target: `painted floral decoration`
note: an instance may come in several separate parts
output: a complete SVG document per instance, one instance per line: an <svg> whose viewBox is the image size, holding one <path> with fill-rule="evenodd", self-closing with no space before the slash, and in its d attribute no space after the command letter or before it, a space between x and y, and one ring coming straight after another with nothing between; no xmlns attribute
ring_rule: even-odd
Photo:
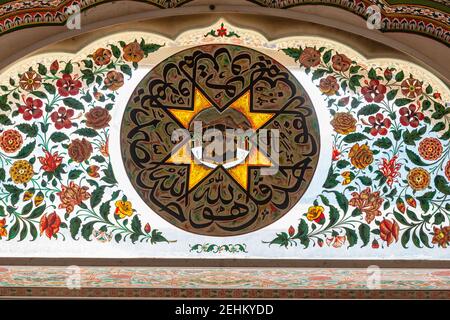
<svg viewBox="0 0 450 320"><path fill-rule="evenodd" d="M148 44L144 40L129 43L121 42L97 49L81 61L70 61L56 60L47 66L39 63L26 70L15 79L11 78L8 85L0 85L0 195L0 238L8 240L33 240L40 236L49 239L65 239L69 236L76 240L83 239L89 241L146 241L150 243L169 242L159 230L142 225L140 213L131 210L131 203L117 184L110 161L108 146L111 116L110 111L114 108L117 92L138 66L138 62L162 46L155 44Z"/></svg>
<svg viewBox="0 0 450 320"><path fill-rule="evenodd" d="M324 221L319 225L312 219L313 215L302 216L297 229L278 233L268 244L287 248L300 243L305 247L315 246L322 247L324 243L331 247L336 248L371 245L373 249L390 246L446 248L449 241L450 219L450 109L444 105L441 94L418 77L392 67L383 68L363 65L330 48L302 47L283 49L284 53L298 61L303 70L316 84L328 105L333 131L332 159L327 178L312 207L324 207Z"/></svg>

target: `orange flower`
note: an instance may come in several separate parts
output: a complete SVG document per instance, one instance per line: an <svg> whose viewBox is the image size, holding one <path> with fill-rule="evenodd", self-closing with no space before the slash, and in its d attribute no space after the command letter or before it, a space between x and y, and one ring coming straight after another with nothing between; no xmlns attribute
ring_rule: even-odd
<svg viewBox="0 0 450 320"><path fill-rule="evenodd" d="M368 187L360 193L356 192L352 192L352 198L349 202L350 205L358 208L362 212L366 214L365 220L366 218L367 223L371 223L375 218L377 216L381 216L380 208L384 200L380 196L380 191L375 192L371 192L371 188Z"/></svg>
<svg viewBox="0 0 450 320"><path fill-rule="evenodd" d="M141 47L139 43L136 41L133 42L128 44L123 48L124 53L123 57L125 61L132 62L138 62L142 60L144 56L144 52Z"/></svg>
<svg viewBox="0 0 450 320"><path fill-rule="evenodd" d="M90 193L87 193L88 187L82 187L78 185L71 181L68 186L62 185L62 191L57 193L60 198L61 203L59 206L60 209L66 209L66 213L71 213L76 205L80 205L83 201L90 198Z"/></svg>
<svg viewBox="0 0 450 320"><path fill-rule="evenodd" d="M8 234L8 233L5 227L6 225L6 219L4 218L0 220L0 240L2 237L6 237Z"/></svg>
<svg viewBox="0 0 450 320"><path fill-rule="evenodd" d="M394 239L397 243L398 239L399 231L399 227L398 223L394 220L391 221L387 219L385 219L381 222L380 227L380 236L382 240L386 241L388 246L394 242Z"/></svg>
<svg viewBox="0 0 450 320"><path fill-rule="evenodd" d="M431 138L426 138L422 140L419 144L418 150L420 155L423 159L431 161L431 160L435 160L439 159L442 154L443 150L442 142L438 139L429 137Z"/></svg>
<svg viewBox="0 0 450 320"><path fill-rule="evenodd" d="M359 169L364 169L368 166L373 162L373 153L370 149L367 144L361 145L360 147L360 145L356 143L351 149L348 155L351 161L352 165Z"/></svg>
<svg viewBox="0 0 450 320"><path fill-rule="evenodd" d="M332 57L332 66L336 71L340 71L344 72L348 70L350 67L352 63L352 60L345 55L343 54L337 54Z"/></svg>
<svg viewBox="0 0 450 320"><path fill-rule="evenodd" d="M23 141L23 139L21 135L18 131L13 129L9 129L9 130L4 131L2 135L0 137L0 145L2 150L7 153L13 153L17 151L21 148Z"/></svg>
<svg viewBox="0 0 450 320"><path fill-rule="evenodd" d="M41 235L45 232L46 236L50 239L54 235L59 232L59 228L61 223L61 221L59 217L56 213L57 212L54 212L49 215L43 215L40 221L40 235Z"/></svg>
<svg viewBox="0 0 450 320"><path fill-rule="evenodd" d="M101 145L100 149L100 153L105 157L109 157L109 138L108 140L107 138L105 143Z"/></svg>
<svg viewBox="0 0 450 320"><path fill-rule="evenodd" d="M311 206L310 208L309 206L308 212L306 216L309 221L314 221L317 223L319 223L325 218L324 213L324 208L321 206Z"/></svg>
<svg viewBox="0 0 450 320"><path fill-rule="evenodd" d="M430 183L431 178L429 172L422 168L414 168L409 171L409 172L407 176L408 183L413 190L419 191L424 189L428 187Z"/></svg>
<svg viewBox="0 0 450 320"><path fill-rule="evenodd" d="M105 79L104 80L104 84L109 90L114 91L115 91L122 87L124 83L124 77L122 73L113 70L108 72Z"/></svg>
<svg viewBox="0 0 450 320"><path fill-rule="evenodd" d="M96 50L93 55L93 59L96 65L101 66L109 64L111 59L112 54L110 50L104 48L100 48Z"/></svg>
<svg viewBox="0 0 450 320"><path fill-rule="evenodd" d="M330 122L334 130L338 133L344 135L346 135L352 132L356 132L356 125L357 121L353 116L351 113L341 112L337 112L333 117L332 121Z"/></svg>
<svg viewBox="0 0 450 320"><path fill-rule="evenodd" d="M438 244L439 248L440 247L446 248L450 240L450 226L445 227L441 228L434 227L434 235L432 241L433 244Z"/></svg>

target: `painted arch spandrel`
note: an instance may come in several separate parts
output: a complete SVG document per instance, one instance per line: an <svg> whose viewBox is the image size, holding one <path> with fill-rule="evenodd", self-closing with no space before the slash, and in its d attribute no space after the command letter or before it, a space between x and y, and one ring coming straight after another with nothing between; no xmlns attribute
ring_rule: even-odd
<svg viewBox="0 0 450 320"><path fill-rule="evenodd" d="M391 67L382 62L358 60L349 52L341 52L332 47L308 44L284 48L280 51L272 50L269 45L260 49L280 61L290 61L288 68L297 78L311 98L319 118L321 147L318 167L309 188L297 204L278 221L260 230L237 236L223 237L200 236L178 229L160 217L143 202L128 180L119 150L120 126L125 106L135 87L150 69L140 65L151 59L159 61L184 48L161 47L162 43L116 39L74 59L45 59L31 62L1 84L1 177L0 226L4 256L180 257L353 258L444 258L449 239L449 109L445 105L449 90L428 73L414 73L415 65L396 63ZM226 41L239 40L244 46L245 33L240 38L231 37Z"/></svg>

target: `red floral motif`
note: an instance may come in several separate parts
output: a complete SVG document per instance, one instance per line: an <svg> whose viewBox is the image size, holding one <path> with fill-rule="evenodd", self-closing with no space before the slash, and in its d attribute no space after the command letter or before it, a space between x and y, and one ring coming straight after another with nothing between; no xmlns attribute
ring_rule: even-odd
<svg viewBox="0 0 450 320"><path fill-rule="evenodd" d="M399 226L397 222L393 220L384 219L380 224L380 236L382 240L386 241L388 246L394 242L395 241L393 240L398 241L399 230Z"/></svg>
<svg viewBox="0 0 450 320"><path fill-rule="evenodd" d="M446 248L450 240L450 226L447 226L442 228L434 227L434 234L432 239L432 243L434 244L438 244L439 247Z"/></svg>
<svg viewBox="0 0 450 320"><path fill-rule="evenodd" d="M61 79L57 79L56 85L58 88L58 92L61 96L65 97L78 95L82 85L81 81L77 79L73 79L71 74L64 74Z"/></svg>
<svg viewBox="0 0 450 320"><path fill-rule="evenodd" d="M421 121L425 118L423 113L418 111L418 107L414 104L410 104L409 107L404 107L400 108L399 112L400 116L400 123L404 126L410 126L414 128L417 128L420 122Z"/></svg>
<svg viewBox="0 0 450 320"><path fill-rule="evenodd" d="M406 208L405 204L403 200L404 199L398 198L396 202L396 206L398 210L402 213L405 213L406 209Z"/></svg>
<svg viewBox="0 0 450 320"><path fill-rule="evenodd" d="M62 162L62 157L59 156L57 151L52 154L47 150L43 149L44 153L44 156L38 158L41 164L41 169L47 172L53 172L59 167Z"/></svg>
<svg viewBox="0 0 450 320"><path fill-rule="evenodd" d="M339 160L341 153L338 149L334 148L333 147L332 156L332 161L336 161Z"/></svg>
<svg viewBox="0 0 450 320"><path fill-rule="evenodd" d="M396 178L400 176L400 175L399 171L402 165L399 163L397 163L398 156L395 156L388 160L386 158L382 158L382 162L380 166L379 165L379 169L383 175L383 176L387 178L386 183L391 187L393 183L397 181Z"/></svg>
<svg viewBox="0 0 450 320"><path fill-rule="evenodd" d="M295 233L295 230L293 226L291 225L288 230L288 233L291 238Z"/></svg>
<svg viewBox="0 0 450 320"><path fill-rule="evenodd" d="M227 30L224 26L222 23L220 28L215 31L217 31L217 35L221 37L222 37L226 36L227 32Z"/></svg>
<svg viewBox="0 0 450 320"><path fill-rule="evenodd" d="M361 92L364 97L366 101L370 103L373 102L379 103L380 102L384 99L387 89L385 85L381 84L379 80L371 80L367 85L367 86L362 87Z"/></svg>
<svg viewBox="0 0 450 320"><path fill-rule="evenodd" d="M387 134L388 130L391 126L391 121L389 118L385 118L382 113L378 113L374 116L370 116L368 119L368 124L372 126L370 133L372 136L383 135L383 136Z"/></svg>
<svg viewBox="0 0 450 320"><path fill-rule="evenodd" d="M401 85L401 90L402 94L408 98L413 99L422 94L422 83L416 79L412 78L408 78L403 81Z"/></svg>
<svg viewBox="0 0 450 320"><path fill-rule="evenodd" d="M56 60L51 64L49 69L52 74L55 75L59 69L59 64L58 60Z"/></svg>
<svg viewBox="0 0 450 320"><path fill-rule="evenodd" d="M54 212L48 215L43 215L40 221L40 232L41 236L45 231L45 234L50 240L52 236L53 236L59 232L60 224L61 226L61 221L59 217L56 213L57 212Z"/></svg>
<svg viewBox="0 0 450 320"><path fill-rule="evenodd" d="M65 107L61 107L56 111L54 111L51 115L51 119L55 124L56 129L60 130L64 128L68 129L72 127L72 122L71 120L74 115L74 110L70 109L66 109Z"/></svg>
<svg viewBox="0 0 450 320"><path fill-rule="evenodd" d="M147 234L150 233L151 229L151 227L149 223L146 223L145 228L144 226L144 230Z"/></svg>
<svg viewBox="0 0 450 320"><path fill-rule="evenodd" d="M43 104L41 100L29 97L25 100L24 101L25 105L23 105L19 106L18 111L19 113L23 115L23 119L27 121L31 120L32 119L37 119L43 116L43 112L42 108Z"/></svg>

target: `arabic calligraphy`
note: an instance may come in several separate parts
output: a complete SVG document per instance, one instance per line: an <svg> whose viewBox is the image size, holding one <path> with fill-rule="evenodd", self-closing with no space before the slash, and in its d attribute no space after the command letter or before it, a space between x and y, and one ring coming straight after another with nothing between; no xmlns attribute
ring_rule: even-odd
<svg viewBox="0 0 450 320"><path fill-rule="evenodd" d="M161 62L138 85L125 110L121 130L121 145L122 157L130 180L138 193L151 209L172 224L186 231L203 235L230 236L251 232L269 225L284 215L298 202L310 183L318 161L320 145L319 127L315 111L310 99L296 78L282 65L268 56L255 50L235 45L205 45L181 51ZM279 142L271 147L278 155L277 161L278 169L271 174L264 174L262 165L253 159L250 152L246 160L231 168L220 164L208 167L194 161L194 156L178 147L181 143L171 135L178 129L192 129L194 120L203 120L205 124L220 130L231 129L277 130ZM174 163L171 159L175 147L183 161ZM264 165L271 165L266 158Z"/></svg>

